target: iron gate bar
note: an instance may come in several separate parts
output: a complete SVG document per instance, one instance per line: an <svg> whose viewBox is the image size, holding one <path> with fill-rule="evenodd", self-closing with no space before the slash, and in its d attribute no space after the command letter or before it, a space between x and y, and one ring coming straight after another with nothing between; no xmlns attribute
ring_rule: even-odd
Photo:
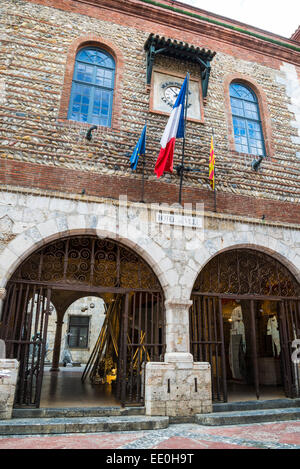
<svg viewBox="0 0 300 469"><path fill-rule="evenodd" d="M26 288L26 290L23 307L23 311L21 319L21 324L24 324L25 317L26 315L28 300L30 286L27 283ZM19 331L18 342L20 342L21 341L22 329L20 326ZM20 345L18 346L17 357L21 356L20 355Z"/></svg>
<svg viewBox="0 0 300 469"><path fill-rule="evenodd" d="M140 340L142 340L141 321L142 298L142 294L140 293L139 293L139 302L138 325L138 336ZM140 389L141 379L140 373L137 373L137 394L136 399L138 403L140 399ZM140 370L141 366L140 359L141 359L139 347L138 350L138 370ZM146 323L145 326L146 328Z"/></svg>
<svg viewBox="0 0 300 469"><path fill-rule="evenodd" d="M206 299L207 298L203 297L203 316L202 314L203 320L203 329L205 341L207 342L207 337L208 331L207 326L206 309ZM205 357L205 362L209 361L208 360L207 358L208 356L208 352L207 347L208 346L204 345Z"/></svg>
<svg viewBox="0 0 300 469"><path fill-rule="evenodd" d="M121 397L121 403L122 407L125 407L126 399L126 390L127 362L127 345L126 347L127 342L128 322L129 299L129 294L127 293L125 297L125 306L123 310L123 334L122 341L124 345L122 350L123 356L122 364L123 362L122 376Z"/></svg>
<svg viewBox="0 0 300 469"><path fill-rule="evenodd" d="M216 365L216 371L217 369L216 375L216 379L217 397L219 401L221 399L220 390L220 385L219 366L219 356L218 358L219 352L219 346L220 342L217 339L217 327L216 308L216 302L215 298L212 299L213 307L213 312L214 332L215 349Z"/></svg>
<svg viewBox="0 0 300 469"><path fill-rule="evenodd" d="M257 348L256 326L256 319L254 306L254 302L252 299L250 302L250 307L251 327L251 331L252 353L252 357L254 373L254 381L256 396L258 400L260 396L259 377L258 361Z"/></svg>
<svg viewBox="0 0 300 469"><path fill-rule="evenodd" d="M288 302L288 310L289 314L287 318L287 323L288 345L288 350L291 357L292 351L293 350L292 346L293 342L297 337L297 302ZM298 366L291 363L292 378L292 395L295 396L298 394L299 381L298 370Z"/></svg>
<svg viewBox="0 0 300 469"><path fill-rule="evenodd" d="M13 337L17 336L16 335L16 328L18 323L19 311L21 306L21 302L22 294L23 284L21 284L19 289L18 292L18 296L16 309L14 325L13 330Z"/></svg>
<svg viewBox="0 0 300 469"><path fill-rule="evenodd" d="M51 290L49 287L47 290L47 297L43 296L43 312L40 329L40 333L42 338L42 342L39 351L38 364L39 362L39 371L37 379L36 404L36 407L39 407L40 403L42 384L43 377L44 371L44 367L46 347L47 334L49 314L50 314L50 306ZM46 311L45 308L45 298L46 300Z"/></svg>
<svg viewBox="0 0 300 469"><path fill-rule="evenodd" d="M36 341L33 341L32 344L31 367L30 365L30 378L29 383L30 381L30 387L29 402L31 405L32 401L33 385L34 371L35 371L34 367L36 350ZM37 332L37 328L38 322L37 322L39 318L40 304L41 289L40 287L38 294L37 301L37 305L38 305L35 312L34 331L34 337L36 336ZM32 301L34 304L35 300L33 297Z"/></svg>
<svg viewBox="0 0 300 469"><path fill-rule="evenodd" d="M208 298L207 300L208 306L207 310L208 314L208 336L210 342L212 338L211 333L211 308L210 299ZM210 364L211 362L212 364L212 355L213 357L212 351L213 347L213 343L210 343L212 344L208 347L209 349Z"/></svg>
<svg viewBox="0 0 300 469"><path fill-rule="evenodd" d="M19 402L24 402L26 398L27 383L26 376L26 370L28 369L29 361L29 353L31 341L30 342L31 328L34 305L34 300L36 293L36 286L34 286L33 289L31 303L31 307L30 312L29 319L25 325L24 323L25 329L25 333L24 337L25 339L24 349L25 347L23 366L20 362L20 374L19 372L20 380L20 385L18 390L19 396L18 394Z"/></svg>
<svg viewBox="0 0 300 469"><path fill-rule="evenodd" d="M280 316L279 314L280 322L280 336L281 346L283 351L282 358L284 373L284 386L288 397L293 397L292 389L291 370L290 362L289 357L289 353L288 340L286 324L286 305L283 300L280 304Z"/></svg>
<svg viewBox="0 0 300 469"><path fill-rule="evenodd" d="M295 322L297 334L299 334L299 339L300 337L300 301L297 301L296 303L297 307L295 309Z"/></svg>
<svg viewBox="0 0 300 469"><path fill-rule="evenodd" d="M218 303L219 301L219 318L220 336L222 340L221 345L221 352L222 368L223 388L223 398L224 402L227 402L228 398L227 382L227 378L225 352L224 334L223 321L223 317L222 302L220 298L219 297Z"/></svg>
<svg viewBox="0 0 300 469"><path fill-rule="evenodd" d="M133 365L134 347L134 327L132 327L131 334L131 358L130 362L132 368ZM133 399L133 394L134 378L132 370L131 371L130 382L129 397L130 403ZM136 295L133 295L132 310L132 324L135 324L136 308Z"/></svg>

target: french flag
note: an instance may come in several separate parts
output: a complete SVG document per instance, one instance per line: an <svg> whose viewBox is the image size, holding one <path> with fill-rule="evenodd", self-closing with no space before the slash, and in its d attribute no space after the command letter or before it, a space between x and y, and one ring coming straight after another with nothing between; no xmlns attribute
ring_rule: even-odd
<svg viewBox="0 0 300 469"><path fill-rule="evenodd" d="M173 172L173 158L176 138L183 138L185 130L185 102L188 80L188 74L182 86L177 98L160 142L161 148L154 171L159 179L162 176L164 172Z"/></svg>

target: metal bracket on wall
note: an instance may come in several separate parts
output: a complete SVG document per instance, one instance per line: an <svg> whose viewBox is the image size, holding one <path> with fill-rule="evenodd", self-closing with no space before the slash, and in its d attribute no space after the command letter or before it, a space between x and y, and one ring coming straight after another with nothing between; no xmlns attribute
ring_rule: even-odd
<svg viewBox="0 0 300 469"><path fill-rule="evenodd" d="M151 32L144 46L144 49L147 53L147 68L146 73L147 81L147 85L151 85L151 81L155 57L160 54L165 56L170 57L184 61L195 63L200 65L202 85L203 98L207 97L208 88L211 68L211 62L216 54L216 52L199 48L189 44L156 35Z"/></svg>

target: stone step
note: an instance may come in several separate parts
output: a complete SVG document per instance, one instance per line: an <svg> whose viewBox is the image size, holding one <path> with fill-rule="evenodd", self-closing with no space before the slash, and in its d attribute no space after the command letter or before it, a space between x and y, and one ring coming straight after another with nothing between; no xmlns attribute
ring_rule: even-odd
<svg viewBox="0 0 300 469"><path fill-rule="evenodd" d="M29 418L6 420L0 421L0 435L8 435L12 436L17 435L30 435L53 434L86 433L111 432L124 431L154 430L167 428L169 424L169 417L163 417L129 416L115 416L113 417L80 417L58 418Z"/></svg>
<svg viewBox="0 0 300 469"><path fill-rule="evenodd" d="M221 426L240 425L268 422L275 422L293 420L300 420L300 410L299 406L294 408L274 409L263 409L226 412L219 412L208 414L197 414L195 417L195 423L206 426Z"/></svg>
<svg viewBox="0 0 300 469"><path fill-rule="evenodd" d="M221 403L213 404L213 412L223 412L242 411L264 409L270 409L293 408L300 407L300 399L291 399L286 398L282 399L264 400L250 401L246 401L225 403Z"/></svg>
<svg viewBox="0 0 300 469"><path fill-rule="evenodd" d="M145 415L145 407L127 407L123 408L119 406L112 406L110 407L88 407L56 408L25 408L13 409L12 417L17 419L28 418L60 418L65 417L69 418L82 417L103 417L122 416Z"/></svg>

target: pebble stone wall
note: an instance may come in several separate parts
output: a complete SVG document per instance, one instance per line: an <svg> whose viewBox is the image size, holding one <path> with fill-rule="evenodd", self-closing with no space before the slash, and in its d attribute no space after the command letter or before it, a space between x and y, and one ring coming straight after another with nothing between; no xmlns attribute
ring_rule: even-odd
<svg viewBox="0 0 300 469"><path fill-rule="evenodd" d="M253 205L251 197L275 202L266 214L271 218L285 218L287 211L292 221L300 194L299 183L299 69L293 64L286 64L275 58L258 54L253 49L247 52L232 45L226 45L185 30L176 30L141 19L131 20L120 14L116 17L106 9L97 12L97 18L72 12L45 6L24 0L3 0L1 4L0 80L2 93L0 107L3 124L0 134L1 142L1 183L44 187L52 174L51 185L61 190L63 184L58 175L58 169L69 170L70 179L65 184L65 190L80 192L85 187L93 195L109 196L106 185L113 186L114 176L122 183L117 185L134 200L140 199L140 168L136 175L131 172L127 161L147 118L148 120L146 200L150 202L157 201L169 202L177 196L178 181L176 174L163 176L160 192L153 171L158 152L162 130L168 120L165 116L149 112L150 96L145 87L146 59L143 47L150 31L214 50L218 53L212 63L212 70L203 124L189 122L187 128L186 151L186 163L200 170L185 177L184 186L194 190L191 196L212 206L212 198L209 191L207 167L211 134L214 130L217 165L217 191L223 199L219 210L246 214ZM68 63L68 55L73 43L92 34L116 49L117 63L122 63L122 79L116 84L115 97L119 104L116 112L119 116L113 129L98 128L91 143L85 139L87 127L67 120L66 111L61 119L61 102L68 102L68 97L63 94L66 72L72 64ZM232 148L226 79L236 77L248 78L265 97L264 107L268 118L265 137L269 153L258 174L251 169L252 156L235 152ZM193 77L199 77L199 69L180 61L158 57L154 66L173 72L187 73L188 68ZM181 159L181 145L177 144L175 164ZM73 186L72 170L82 175ZM237 204L232 204L232 197L245 196ZM98 186L87 185L94 177Z"/></svg>

